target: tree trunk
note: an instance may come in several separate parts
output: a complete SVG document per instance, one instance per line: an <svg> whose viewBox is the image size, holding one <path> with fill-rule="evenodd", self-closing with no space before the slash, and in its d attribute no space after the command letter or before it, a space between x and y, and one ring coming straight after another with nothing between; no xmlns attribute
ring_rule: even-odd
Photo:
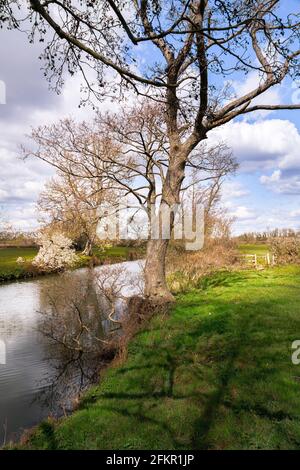
<svg viewBox="0 0 300 470"><path fill-rule="evenodd" d="M82 255L88 256L92 256L93 252L92 254L92 244L90 240L88 239L86 242L84 250L82 251Z"/></svg>
<svg viewBox="0 0 300 470"><path fill-rule="evenodd" d="M147 246L147 253L145 267L145 296L154 301L159 303L175 301L167 286L165 264L166 266L166 256L169 243L169 239L162 239L161 234L158 239L149 239ZM162 204L165 204L171 208L180 201L180 190L182 182L184 178L184 174L186 155L180 152L178 144L173 152L173 158L170 157L170 162L162 190ZM170 226L170 235L174 226L174 214L171 213L169 222Z"/></svg>
<svg viewBox="0 0 300 470"><path fill-rule="evenodd" d="M170 292L167 285L165 271L166 257L169 240L157 239L149 239L147 246L147 251L145 267L145 296L155 302L160 303L169 302L174 301L174 297Z"/></svg>

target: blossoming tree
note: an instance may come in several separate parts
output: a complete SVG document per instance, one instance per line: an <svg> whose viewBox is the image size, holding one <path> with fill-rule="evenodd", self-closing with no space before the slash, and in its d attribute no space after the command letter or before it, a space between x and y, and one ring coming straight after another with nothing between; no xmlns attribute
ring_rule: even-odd
<svg viewBox="0 0 300 470"><path fill-rule="evenodd" d="M33 261L33 265L45 271L59 271L74 265L77 259L75 251L72 247L72 240L68 238L61 233L56 232L51 235L47 234L40 235L40 249L37 255Z"/></svg>

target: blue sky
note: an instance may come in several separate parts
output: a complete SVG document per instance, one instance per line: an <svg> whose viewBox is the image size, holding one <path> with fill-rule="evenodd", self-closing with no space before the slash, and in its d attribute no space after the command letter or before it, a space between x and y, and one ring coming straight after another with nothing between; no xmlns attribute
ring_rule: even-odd
<svg viewBox="0 0 300 470"><path fill-rule="evenodd" d="M28 161L24 162L19 159L19 147L32 126L54 122L63 116L72 116L80 120L92 117L92 110L88 108L78 108L80 97L80 77L67 78L64 89L59 96L50 91L40 69L41 64L37 58L40 50L40 45L29 45L25 36L17 32L0 30L0 80L5 81L7 92L7 103L0 105L0 212L20 229L29 229L37 225L37 216L35 205L39 193L53 173L52 169L45 164L37 161ZM300 111L282 111L270 113L262 112L249 115L212 132L209 137L210 141L223 140L231 147L236 158L240 165L237 175L226 182L223 192L223 203L230 215L235 217L234 233L280 227L300 228ZM296 101L300 104L300 93L297 88L298 84L287 80L283 86L270 91L263 101L268 104ZM251 88L256 79L255 72L251 72L247 77L233 83L237 93L243 93ZM149 59L149 50L143 44L141 54L143 62ZM102 109L117 109L117 105L108 102L101 105Z"/></svg>

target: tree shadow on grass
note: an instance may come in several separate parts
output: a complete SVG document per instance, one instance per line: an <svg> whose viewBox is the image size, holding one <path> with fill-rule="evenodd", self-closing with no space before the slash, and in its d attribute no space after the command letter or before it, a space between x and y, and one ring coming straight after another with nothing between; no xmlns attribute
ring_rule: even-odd
<svg viewBox="0 0 300 470"><path fill-rule="evenodd" d="M156 435L165 435L173 449L211 449L210 433L219 415L220 406L225 406L235 412L249 411L270 420L288 419L293 418L287 411L278 409L272 412L266 408L254 397L250 403L246 399L236 404L233 397L232 403L225 399L232 379L243 372L236 364L241 361L247 366L248 355L244 355L245 349L257 346L256 339L252 337L253 329L263 335L257 348L266 342L269 347L278 342L278 338L273 338L268 326L263 324L263 312L273 308L272 315L281 315L280 311L276 312L276 300L273 296L272 301L261 299L255 303L251 302L241 302L237 304L215 300L215 306L218 313L215 318L206 316L197 321L191 317L189 328L180 330L178 323L167 323L155 345L142 343L137 345L138 354L133 353L133 361L120 367L113 372L113 380L110 385L111 389L101 391L101 387L83 400L80 409L93 405L99 408L99 417L101 421L101 410L109 411L132 420L133 434L136 421L154 426ZM184 434L179 415L151 413L151 408L159 404L161 409L165 406L171 410L179 400L187 400L187 405L198 406L199 414L189 411L190 415L189 430ZM262 369L261 375L265 378L277 374L276 368ZM190 378L185 384L185 379L179 377L185 369L190 371ZM252 362L253 372L250 371L247 380L256 380L256 370ZM264 357L260 357L256 367L261 367L259 361L264 361ZM197 387L190 387L194 381L198 380ZM211 380L209 390L206 386L210 376ZM51 436L49 445L53 446L53 436ZM195 353L199 362L195 363ZM179 390L177 380L181 380ZM218 340L222 339L221 347Z"/></svg>
<svg viewBox="0 0 300 470"><path fill-rule="evenodd" d="M209 437L212 428L216 420L221 405L225 405L238 413L243 408L258 415L270 420L279 420L292 417L288 413L280 409L272 412L265 408L259 403L250 403L235 407L235 402L224 404L224 398L231 380L239 373L235 366L236 362L243 357L243 351L247 343L251 346L251 332L256 323L255 311L268 310L271 306L268 301L261 300L257 304L244 302L234 306L224 302L217 302L218 309L224 311L224 315L220 314L218 320L207 318L188 333L182 332L183 337L192 338L191 348L193 348L193 340L196 345L203 335L207 338L211 335L222 335L222 332L226 332L225 348L222 352L220 367L216 366L216 378L217 386L214 391L209 393L205 390L197 392L182 394L174 393L174 378L176 374L177 367L190 362L184 356L184 347L182 352L174 350L175 358L170 353L168 357L169 346L163 347L163 342L155 352L150 348L145 347L143 358L146 364L137 366L132 366L130 370L142 370L148 367L150 371L153 358L157 360L157 354L162 354L166 362L162 367L168 371L168 387L155 392L150 390L141 393L139 397L135 394L125 393L126 394L114 393L103 394L103 398L124 399L130 398L144 400L168 397L174 400L189 399L199 402L199 416L194 420L189 449L207 449L211 448ZM156 420L156 424L161 427L162 432L167 430L170 435L171 429L164 421ZM265 376L276 374L276 369L271 367L264 371ZM183 448L173 432L172 439L176 448ZM142 411L143 407L141 403L139 418L144 419L150 419ZM218 351L212 350L214 360L218 360ZM270 332L266 330L266 341L270 341ZM135 380L138 389L138 373ZM179 343L179 338L176 338L175 343ZM252 375L255 381L255 370ZM119 411L124 414L124 409Z"/></svg>
<svg viewBox="0 0 300 470"><path fill-rule="evenodd" d="M238 283L246 281L245 275L237 272L221 271L204 277L200 279L199 284L197 287L202 290L206 290L211 288L220 287L227 287L236 286Z"/></svg>

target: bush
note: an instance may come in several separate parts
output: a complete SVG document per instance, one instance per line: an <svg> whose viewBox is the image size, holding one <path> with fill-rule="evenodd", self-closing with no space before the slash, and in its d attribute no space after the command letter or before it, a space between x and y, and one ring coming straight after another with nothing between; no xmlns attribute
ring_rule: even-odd
<svg viewBox="0 0 300 470"><path fill-rule="evenodd" d="M168 283L170 288L173 293L185 292L192 287L199 288L202 278L216 271L229 269L238 263L239 259L234 243L228 242L222 241L222 243L212 242L206 245L203 250L197 251L181 251L178 257L180 247L169 250L167 267L168 269Z"/></svg>
<svg viewBox="0 0 300 470"><path fill-rule="evenodd" d="M277 238L273 238L270 243L272 253L275 257L277 263L282 264L286 264L295 263L299 262L300 258L300 239L296 237L279 237Z"/></svg>

